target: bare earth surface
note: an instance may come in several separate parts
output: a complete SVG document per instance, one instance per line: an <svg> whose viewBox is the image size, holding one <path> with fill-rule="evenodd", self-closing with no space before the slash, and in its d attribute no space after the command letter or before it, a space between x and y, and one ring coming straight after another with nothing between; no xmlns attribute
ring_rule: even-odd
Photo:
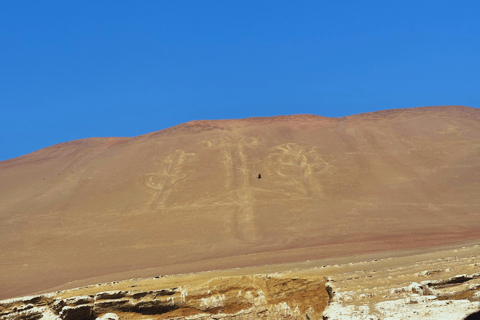
<svg viewBox="0 0 480 320"><path fill-rule="evenodd" d="M21 157L0 162L0 298L4 299L37 292L46 292L114 280L292 262L421 248L434 252L437 246L480 239L480 109L453 106L419 108L384 111L339 118L327 118L310 115L213 121L196 121L134 138L99 138L74 141L49 147ZM269 286L258 280L257 286Z"/></svg>
<svg viewBox="0 0 480 320"><path fill-rule="evenodd" d="M103 319L144 319L206 320L221 319L271 319L376 320L380 319L399 320L407 319L460 320L480 309L480 246L470 243L462 247L438 247L433 253L425 249L396 251L394 255L386 252L296 263L234 269L110 282L40 295L0 301L0 320L31 319L56 320Z"/></svg>

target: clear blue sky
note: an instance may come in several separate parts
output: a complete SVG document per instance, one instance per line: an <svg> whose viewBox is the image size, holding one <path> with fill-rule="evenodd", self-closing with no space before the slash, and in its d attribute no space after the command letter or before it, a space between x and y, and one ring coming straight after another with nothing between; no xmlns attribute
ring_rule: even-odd
<svg viewBox="0 0 480 320"><path fill-rule="evenodd" d="M307 113L334 117L383 109L452 104L480 107L480 1L244 1L192 1L31 1L11 0L0 2L0 160L16 157L53 144L86 137L135 136L196 119L236 118Z"/></svg>

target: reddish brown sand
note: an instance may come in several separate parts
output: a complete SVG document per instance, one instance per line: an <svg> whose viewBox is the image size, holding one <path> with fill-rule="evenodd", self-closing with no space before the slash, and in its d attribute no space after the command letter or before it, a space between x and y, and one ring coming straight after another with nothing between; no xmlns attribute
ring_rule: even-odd
<svg viewBox="0 0 480 320"><path fill-rule="evenodd" d="M480 109L450 106L391 110L338 118L327 118L309 115L213 121L196 121L134 138L100 138L79 140L52 146L18 158L0 162L0 299L42 291L71 282L112 280L116 277L146 277L162 273L167 274L318 259L353 254L423 247L480 239Z"/></svg>

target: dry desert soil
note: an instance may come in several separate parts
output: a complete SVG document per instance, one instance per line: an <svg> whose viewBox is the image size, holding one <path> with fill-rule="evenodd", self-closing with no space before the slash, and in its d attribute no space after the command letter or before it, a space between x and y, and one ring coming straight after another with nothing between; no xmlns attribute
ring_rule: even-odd
<svg viewBox="0 0 480 320"><path fill-rule="evenodd" d="M234 120L194 121L156 132L132 138L89 138L55 145L21 157L0 162L0 299L4 299L118 280L214 270L294 263L301 261L350 257L364 254L373 255L419 250L433 254L444 246L480 242L480 109L459 106L443 106L388 110L337 118L308 115L283 116ZM325 287L324 271L311 283ZM268 287L266 278L249 281L263 288Z"/></svg>

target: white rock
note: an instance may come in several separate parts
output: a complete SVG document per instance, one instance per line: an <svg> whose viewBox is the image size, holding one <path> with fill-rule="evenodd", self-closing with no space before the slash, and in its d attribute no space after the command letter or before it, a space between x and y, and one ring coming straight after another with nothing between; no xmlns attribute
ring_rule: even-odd
<svg viewBox="0 0 480 320"><path fill-rule="evenodd" d="M118 320L120 319L119 316L114 313L107 313L102 316L97 318L97 320Z"/></svg>

